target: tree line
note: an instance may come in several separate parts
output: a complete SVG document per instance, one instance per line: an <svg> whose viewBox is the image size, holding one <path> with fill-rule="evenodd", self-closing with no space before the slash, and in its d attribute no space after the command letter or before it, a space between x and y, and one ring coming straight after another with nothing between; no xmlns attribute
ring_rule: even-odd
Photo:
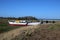
<svg viewBox="0 0 60 40"><path fill-rule="evenodd" d="M24 20L38 20L38 18L31 16L26 16L24 17L17 17L19 18L13 17L0 17L0 19L13 19Z"/></svg>

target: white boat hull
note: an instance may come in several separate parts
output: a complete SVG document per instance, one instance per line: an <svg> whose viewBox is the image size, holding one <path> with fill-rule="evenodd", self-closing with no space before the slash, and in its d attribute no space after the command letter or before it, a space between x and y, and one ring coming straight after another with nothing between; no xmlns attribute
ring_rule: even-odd
<svg viewBox="0 0 60 40"><path fill-rule="evenodd" d="M28 25L39 25L41 23L39 22L31 22L33 23L28 23Z"/></svg>
<svg viewBox="0 0 60 40"><path fill-rule="evenodd" d="M12 23L14 22L9 22L9 25L21 26L26 26L28 24L24 23L14 23L16 22Z"/></svg>

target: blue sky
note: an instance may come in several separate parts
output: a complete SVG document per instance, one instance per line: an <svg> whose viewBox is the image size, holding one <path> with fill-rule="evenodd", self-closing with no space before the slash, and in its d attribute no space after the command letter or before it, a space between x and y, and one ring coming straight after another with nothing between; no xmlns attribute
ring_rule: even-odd
<svg viewBox="0 0 60 40"><path fill-rule="evenodd" d="M0 0L0 16L7 17L11 17L9 16L13 17L17 17L28 16L34 16L38 18L45 18L56 19L60 19L60 0Z"/></svg>

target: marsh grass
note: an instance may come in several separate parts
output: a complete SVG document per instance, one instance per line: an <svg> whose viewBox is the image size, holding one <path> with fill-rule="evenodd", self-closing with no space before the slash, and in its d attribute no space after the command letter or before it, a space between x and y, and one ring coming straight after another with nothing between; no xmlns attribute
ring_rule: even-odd
<svg viewBox="0 0 60 40"><path fill-rule="evenodd" d="M43 26L38 25L41 27L38 27L34 29L34 28L26 30L27 31L23 31L25 32L16 37L19 38L16 40L20 40L21 37L21 40L36 40L34 39L39 40L45 40L43 39L47 40L51 40L49 39L54 40L58 40L56 39L60 36L56 34L59 34L60 32L59 33L60 29L60 24L50 24L46 25L41 25ZM34 30L34 31L33 32L33 30Z"/></svg>
<svg viewBox="0 0 60 40"><path fill-rule="evenodd" d="M60 30L60 24L53 24L49 25L50 26L46 29L51 30Z"/></svg>
<svg viewBox="0 0 60 40"><path fill-rule="evenodd" d="M11 30L19 27L14 27L16 26L12 27L14 26L9 26L6 24L4 24L0 25L0 29L1 27L0 31L1 29L4 33L5 30L5 32L10 30L12 31L10 32L9 32L3 35L4 36L5 36L6 40L8 40L8 38L12 40L60 40L60 23L54 23L56 24L51 23L53 24L44 24L36 26L32 26L28 27L30 26L19 28L19 30L18 29L13 31ZM1 38L5 40L4 37L2 37ZM14 39L13 36L10 36L12 35L14 34ZM7 35L6 36L6 34L7 34ZM10 34L10 35L9 35L9 34Z"/></svg>
<svg viewBox="0 0 60 40"><path fill-rule="evenodd" d="M0 33L2 33L15 29L21 27L19 26L10 26L7 21L9 20L5 19L0 19Z"/></svg>

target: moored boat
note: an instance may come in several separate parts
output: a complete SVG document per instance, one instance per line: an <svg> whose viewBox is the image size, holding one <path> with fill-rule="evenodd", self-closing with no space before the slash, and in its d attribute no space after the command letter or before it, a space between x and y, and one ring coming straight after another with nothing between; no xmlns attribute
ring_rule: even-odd
<svg viewBox="0 0 60 40"><path fill-rule="evenodd" d="M12 20L8 21L9 23L9 25L14 26L26 26L27 24L25 20Z"/></svg>
<svg viewBox="0 0 60 40"><path fill-rule="evenodd" d="M39 25L41 23L39 22L30 22L32 23L28 23L28 25Z"/></svg>

